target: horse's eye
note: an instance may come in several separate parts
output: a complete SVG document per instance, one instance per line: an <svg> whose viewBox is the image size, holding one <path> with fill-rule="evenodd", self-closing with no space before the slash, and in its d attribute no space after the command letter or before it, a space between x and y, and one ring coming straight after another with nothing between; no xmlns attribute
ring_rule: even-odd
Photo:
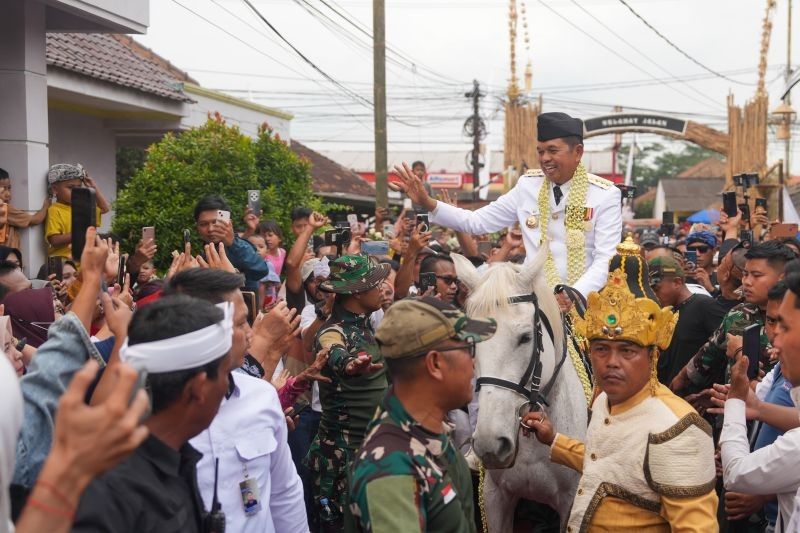
<svg viewBox="0 0 800 533"><path fill-rule="evenodd" d="M531 342L531 335L527 333L526 333L522 335L521 335L518 340L518 346L521 346L527 344Z"/></svg>

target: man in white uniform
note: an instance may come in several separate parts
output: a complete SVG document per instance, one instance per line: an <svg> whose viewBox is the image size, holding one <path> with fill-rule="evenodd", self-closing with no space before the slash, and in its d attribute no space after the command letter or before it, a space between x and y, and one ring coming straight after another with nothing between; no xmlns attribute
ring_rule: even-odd
<svg viewBox="0 0 800 533"><path fill-rule="evenodd" d="M538 158L542 170L530 171L521 177L513 189L490 204L474 212L458 208L433 199L425 190L423 183L406 165L395 168L402 181L396 188L402 190L416 203L430 211L430 222L460 231L480 235L499 231L520 222L528 258L534 257L544 238L548 239L552 259L544 269L551 286L563 283L572 286L585 296L602 288L606 282L608 263L622 237L621 194L611 181L587 173L581 161L584 150L582 121L562 113L544 113L538 116ZM567 306L566 299L560 295L562 309Z"/></svg>

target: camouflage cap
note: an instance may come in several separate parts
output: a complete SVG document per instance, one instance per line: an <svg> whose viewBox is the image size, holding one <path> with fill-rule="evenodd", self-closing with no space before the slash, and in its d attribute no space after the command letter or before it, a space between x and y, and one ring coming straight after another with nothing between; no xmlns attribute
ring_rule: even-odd
<svg viewBox="0 0 800 533"><path fill-rule="evenodd" d="M363 254L356 255L346 255L339 258L330 263L330 274L329 279L319 285L319 290L341 294L353 294L367 291L378 285L388 276L391 269L391 265L379 263L376 258Z"/></svg>
<svg viewBox="0 0 800 533"><path fill-rule="evenodd" d="M472 319L451 304L432 297L406 298L392 305L386 313L377 330L375 337L384 357L391 359L399 359L423 354L444 340L453 339L478 343L490 338L496 332L496 323L493 319L485 320Z"/></svg>
<svg viewBox="0 0 800 533"><path fill-rule="evenodd" d="M680 263L673 257L662 256L654 258L648 263L651 285L653 286L663 279L672 278L685 278L685 272Z"/></svg>

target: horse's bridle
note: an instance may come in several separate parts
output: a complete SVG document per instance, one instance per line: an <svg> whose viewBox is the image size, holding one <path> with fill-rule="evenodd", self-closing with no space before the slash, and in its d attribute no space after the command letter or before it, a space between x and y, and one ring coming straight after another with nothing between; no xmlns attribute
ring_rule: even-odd
<svg viewBox="0 0 800 533"><path fill-rule="evenodd" d="M552 387L558 374L566 359L566 343L561 359L554 370L553 375L543 389L540 389L541 382L542 366L541 356L543 351L543 339L542 326L543 324L554 346L555 346L554 332L549 320L541 311L536 293L525 295L509 297L508 303L512 305L522 303L533 303L534 311L532 319L533 327L531 356L526 369L519 381L515 382L495 377L481 377L476 380L476 391L479 391L482 386L489 385L510 390L524 397L526 401L523 405L528 404L533 407L537 406L548 405L546 398Z"/></svg>

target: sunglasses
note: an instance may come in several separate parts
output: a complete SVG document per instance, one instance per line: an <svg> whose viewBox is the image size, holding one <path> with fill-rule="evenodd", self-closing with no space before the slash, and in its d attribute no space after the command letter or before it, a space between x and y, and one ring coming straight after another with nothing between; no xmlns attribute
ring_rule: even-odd
<svg viewBox="0 0 800 533"><path fill-rule="evenodd" d="M690 250L695 251L699 253L707 253L710 249L710 247L706 245L700 245L702 246L691 247L687 247L687 250Z"/></svg>
<svg viewBox="0 0 800 533"><path fill-rule="evenodd" d="M459 282L459 278L454 276L438 276L437 274L436 278L441 280L446 283L445 284L449 285L456 284Z"/></svg>

